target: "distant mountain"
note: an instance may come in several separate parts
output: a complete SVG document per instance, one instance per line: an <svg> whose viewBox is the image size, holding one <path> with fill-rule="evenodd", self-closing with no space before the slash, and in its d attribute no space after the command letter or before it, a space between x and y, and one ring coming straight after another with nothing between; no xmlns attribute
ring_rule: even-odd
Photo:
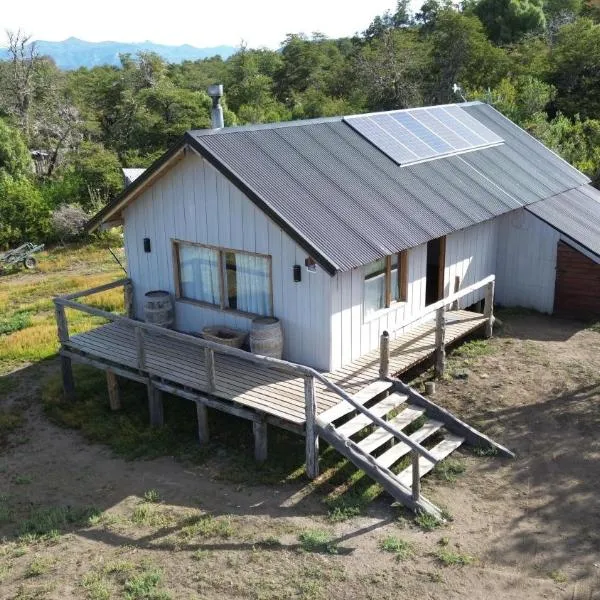
<svg viewBox="0 0 600 600"><path fill-rule="evenodd" d="M232 55L237 49L231 46L223 46L200 48L189 45L173 46L157 44L149 41L137 43L126 43L109 41L103 42L89 42L72 37L62 41L56 42L39 40L35 42L40 54L52 57L60 69L71 70L81 67L92 67L102 65L119 65L119 54L129 53L134 54L141 51L151 51L158 54L170 63L179 63L186 60L195 60L220 55L224 60Z"/></svg>

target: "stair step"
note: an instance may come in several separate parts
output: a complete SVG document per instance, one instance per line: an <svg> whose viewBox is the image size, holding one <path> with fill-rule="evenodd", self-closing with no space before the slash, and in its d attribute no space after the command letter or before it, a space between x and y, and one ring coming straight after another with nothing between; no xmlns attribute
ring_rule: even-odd
<svg viewBox="0 0 600 600"><path fill-rule="evenodd" d="M411 448L406 444L402 442L399 442L391 448L375 459L378 464L384 467L389 468L404 456L410 452ZM411 440L420 443L429 437L434 433L443 427L443 423L435 420L429 419L422 427L409 436Z"/></svg>
<svg viewBox="0 0 600 600"><path fill-rule="evenodd" d="M442 441L432 448L430 452L439 462L445 458L455 450L464 442L464 438L457 436L453 434L447 433ZM397 475L398 479L400 483L408 487L412 487L412 464ZM422 477L433 469L435 465L424 457L419 457L420 476Z"/></svg>
<svg viewBox="0 0 600 600"><path fill-rule="evenodd" d="M388 422L389 424L397 429L401 430L420 417L425 413L425 409L414 405L409 405L401 412ZM358 446L366 452L370 454L391 439L393 435L380 427L373 432L358 443Z"/></svg>
<svg viewBox="0 0 600 600"><path fill-rule="evenodd" d="M362 405L375 398L392 387L392 383L388 381L378 380L370 384L363 388L352 397ZM320 420L327 423L331 423L356 410L356 408L346 401L342 402L330 408L319 415Z"/></svg>
<svg viewBox="0 0 600 600"><path fill-rule="evenodd" d="M395 392L380 401L369 409L374 414L379 417L383 417L391 411L400 406L407 400L408 396ZM346 437L350 437L366 427L374 423L369 416L361 413L351 419L346 423L337 428L338 432Z"/></svg>

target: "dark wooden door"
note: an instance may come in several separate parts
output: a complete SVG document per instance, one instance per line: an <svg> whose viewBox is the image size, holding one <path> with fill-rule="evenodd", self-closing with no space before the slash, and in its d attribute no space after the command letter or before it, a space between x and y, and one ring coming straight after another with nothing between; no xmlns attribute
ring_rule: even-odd
<svg viewBox="0 0 600 600"><path fill-rule="evenodd" d="M586 319L600 318L600 266L585 255L563 242L559 242L557 250L557 262L554 307L554 313L558 315Z"/></svg>

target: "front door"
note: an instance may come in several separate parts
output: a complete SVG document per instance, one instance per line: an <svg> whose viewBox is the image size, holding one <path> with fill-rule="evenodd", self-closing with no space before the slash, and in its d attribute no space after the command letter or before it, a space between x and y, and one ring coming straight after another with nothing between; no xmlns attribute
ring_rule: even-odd
<svg viewBox="0 0 600 600"><path fill-rule="evenodd" d="M430 305L443 298L444 292L444 279L446 236L429 241L427 245L426 295L426 305Z"/></svg>

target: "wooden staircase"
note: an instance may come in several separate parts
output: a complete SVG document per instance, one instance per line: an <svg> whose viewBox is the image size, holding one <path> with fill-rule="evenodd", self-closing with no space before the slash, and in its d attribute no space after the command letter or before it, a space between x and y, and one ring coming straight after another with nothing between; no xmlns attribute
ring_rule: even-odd
<svg viewBox="0 0 600 600"><path fill-rule="evenodd" d="M420 494L420 479L434 468L436 463L444 459L465 443L493 449L500 455L514 456L510 451L469 426L444 409L438 406L398 380L387 379L372 383L361 390L352 398L360 407L345 401L320 414L316 421L318 435L378 483L399 502L417 511L424 511L442 520L442 511ZM388 427L378 426L374 418L384 419ZM405 465L410 454L412 461Z"/></svg>

